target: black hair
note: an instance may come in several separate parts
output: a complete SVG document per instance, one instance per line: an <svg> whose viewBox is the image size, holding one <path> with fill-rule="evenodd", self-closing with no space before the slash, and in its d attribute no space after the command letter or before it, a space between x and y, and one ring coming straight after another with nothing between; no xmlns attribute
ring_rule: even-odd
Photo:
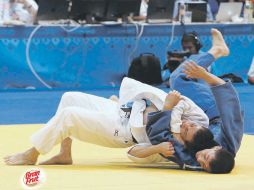
<svg viewBox="0 0 254 190"><path fill-rule="evenodd" d="M193 32L185 33L183 35L181 40L181 44L189 42L193 43L197 51L198 52L202 47L203 46L196 32L194 30Z"/></svg>
<svg viewBox="0 0 254 190"><path fill-rule="evenodd" d="M248 80L249 84L254 85L254 77L252 77L248 76Z"/></svg>
<svg viewBox="0 0 254 190"><path fill-rule="evenodd" d="M185 142L187 148L190 152L195 153L201 150L211 148L218 145L213 139L214 137L212 133L208 128L203 127L197 131L194 135L192 140L190 141Z"/></svg>
<svg viewBox="0 0 254 190"><path fill-rule="evenodd" d="M128 70L128 77L139 81L148 84L153 85L162 83L161 70L161 66L159 58L152 54L141 54L140 56L133 59Z"/></svg>
<svg viewBox="0 0 254 190"><path fill-rule="evenodd" d="M209 163L210 173L219 174L223 174L230 173L234 167L235 163L234 157L231 153L226 150L222 148L218 150L217 150L215 154L215 158Z"/></svg>

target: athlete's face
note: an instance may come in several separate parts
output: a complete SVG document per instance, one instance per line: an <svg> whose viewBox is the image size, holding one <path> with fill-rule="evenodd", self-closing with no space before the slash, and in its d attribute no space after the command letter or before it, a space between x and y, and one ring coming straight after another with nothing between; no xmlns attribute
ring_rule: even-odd
<svg viewBox="0 0 254 190"><path fill-rule="evenodd" d="M182 44L183 50L187 51L188 49L191 53L192 54L197 54L198 53L195 46L192 42L185 42Z"/></svg>
<svg viewBox="0 0 254 190"><path fill-rule="evenodd" d="M216 152L222 148L223 147L217 146L214 147L210 149L205 149L197 152L196 154L196 158L199 163L203 169L209 172L210 172L210 168L209 165L212 160L215 159L216 153Z"/></svg>
<svg viewBox="0 0 254 190"><path fill-rule="evenodd" d="M180 135L183 141L186 142L191 142L194 137L194 136L198 130L202 129L202 127L190 121L184 120L182 123L181 127L180 128Z"/></svg>

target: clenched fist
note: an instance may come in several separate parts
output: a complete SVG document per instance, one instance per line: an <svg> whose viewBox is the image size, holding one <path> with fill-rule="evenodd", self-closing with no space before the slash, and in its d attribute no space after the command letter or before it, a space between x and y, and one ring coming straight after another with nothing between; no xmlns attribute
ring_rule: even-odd
<svg viewBox="0 0 254 190"><path fill-rule="evenodd" d="M163 108L164 112L165 110L169 110L173 109L174 105L175 107L181 99L181 95L178 91L174 90L172 91L170 91L168 95L166 97Z"/></svg>
<svg viewBox="0 0 254 190"><path fill-rule="evenodd" d="M175 153L174 148L171 142L163 142L157 145L159 149L159 152L166 157L167 157L171 156Z"/></svg>

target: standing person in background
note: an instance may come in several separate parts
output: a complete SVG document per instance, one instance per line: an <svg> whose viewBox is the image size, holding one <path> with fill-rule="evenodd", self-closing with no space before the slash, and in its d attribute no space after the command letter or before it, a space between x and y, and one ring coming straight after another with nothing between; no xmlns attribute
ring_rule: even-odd
<svg viewBox="0 0 254 190"><path fill-rule="evenodd" d="M0 3L0 21L1 23L6 20L10 20L10 0L1 0Z"/></svg>
<svg viewBox="0 0 254 190"><path fill-rule="evenodd" d="M20 21L21 23L28 24L32 24L35 22L37 14L38 8L38 7L37 3L33 0L5 0L1 3L0 10L0 20L2 23L3 24L12 24L16 23L13 21Z"/></svg>
<svg viewBox="0 0 254 190"><path fill-rule="evenodd" d="M147 15L148 7L149 0L142 0L140 7L140 11L139 16L132 17L134 18L132 19L139 21L146 20Z"/></svg>
<svg viewBox="0 0 254 190"><path fill-rule="evenodd" d="M14 0L13 14L13 18L14 20L16 19L21 21L27 24L33 24L35 22L37 14L38 8L38 7L37 3L33 0Z"/></svg>
<svg viewBox="0 0 254 190"><path fill-rule="evenodd" d="M216 18L217 12L218 14L219 6L219 0L205 0L209 5L211 10L212 16L213 14L213 18Z"/></svg>

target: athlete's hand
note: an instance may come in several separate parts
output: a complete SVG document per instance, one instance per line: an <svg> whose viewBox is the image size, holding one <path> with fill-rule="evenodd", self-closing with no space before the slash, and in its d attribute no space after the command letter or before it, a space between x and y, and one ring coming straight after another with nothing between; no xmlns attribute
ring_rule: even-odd
<svg viewBox="0 0 254 190"><path fill-rule="evenodd" d="M113 95L109 97L109 99L118 103L119 102L119 98L115 95Z"/></svg>
<svg viewBox="0 0 254 190"><path fill-rule="evenodd" d="M208 74L209 73L205 70L206 69L198 65L193 61L190 61L188 62L184 65L185 70L182 71L188 76L186 77L191 78L202 79L205 78Z"/></svg>
<svg viewBox="0 0 254 190"><path fill-rule="evenodd" d="M163 108L164 112L165 110L169 110L173 109L174 105L175 107L181 99L181 95L178 91L174 90L172 91L170 91L168 95L166 97Z"/></svg>
<svg viewBox="0 0 254 190"><path fill-rule="evenodd" d="M174 148L171 142L163 142L157 145L159 149L159 152L166 157L173 156L174 152L175 154Z"/></svg>

